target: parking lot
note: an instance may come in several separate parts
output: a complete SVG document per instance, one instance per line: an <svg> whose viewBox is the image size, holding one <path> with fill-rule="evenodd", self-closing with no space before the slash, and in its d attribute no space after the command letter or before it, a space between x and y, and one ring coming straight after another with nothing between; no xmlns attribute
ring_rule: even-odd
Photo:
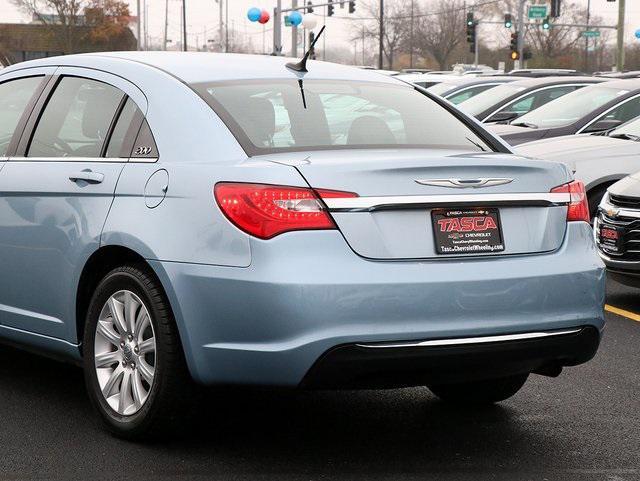
<svg viewBox="0 0 640 481"><path fill-rule="evenodd" d="M395 391L330 392L295 392L209 393L199 407L199 427L153 444L135 444L117 440L105 432L92 411L84 390L81 370L6 347L0 351L0 411L2 415L0 473L2 479L297 479L366 479L631 480L640 479L640 452L636 446L640 435L639 389L640 383L640 322L607 312L608 324L602 346L594 361L565 371L558 380L533 376L523 390L512 399L485 410L459 410L442 405L424 388ZM632 289L610 282L607 304L634 312L640 312L640 295Z"/></svg>

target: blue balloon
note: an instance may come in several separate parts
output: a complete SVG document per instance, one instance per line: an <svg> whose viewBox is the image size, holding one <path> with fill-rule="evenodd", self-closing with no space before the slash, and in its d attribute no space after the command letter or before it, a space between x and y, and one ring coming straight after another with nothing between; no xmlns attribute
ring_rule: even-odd
<svg viewBox="0 0 640 481"><path fill-rule="evenodd" d="M294 11L289 14L289 20L291 24L291 25L296 26L300 25L302 22L303 18L301 14L297 11Z"/></svg>
<svg viewBox="0 0 640 481"><path fill-rule="evenodd" d="M636 38L640 39L640 29L636 30L635 34Z"/></svg>
<svg viewBox="0 0 640 481"><path fill-rule="evenodd" d="M253 7L248 10L247 14L247 18L252 22L257 22L260 18L261 14L261 10L259 8Z"/></svg>

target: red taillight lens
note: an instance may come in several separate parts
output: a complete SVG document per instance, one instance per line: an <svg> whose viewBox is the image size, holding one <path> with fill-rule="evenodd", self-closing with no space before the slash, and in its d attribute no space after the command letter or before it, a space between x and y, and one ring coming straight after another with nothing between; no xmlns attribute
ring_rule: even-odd
<svg viewBox="0 0 640 481"><path fill-rule="evenodd" d="M214 196L221 210L232 223L245 232L261 239L268 239L285 232L303 230L335 229L336 226L319 198L358 197L354 193L305 188L259 184L231 183L216 183L214 190Z"/></svg>
<svg viewBox="0 0 640 481"><path fill-rule="evenodd" d="M567 217L567 221L583 221L589 223L590 221L588 201L584 185L582 181L575 181L559 186L551 190L552 193L570 193L570 203L568 206Z"/></svg>

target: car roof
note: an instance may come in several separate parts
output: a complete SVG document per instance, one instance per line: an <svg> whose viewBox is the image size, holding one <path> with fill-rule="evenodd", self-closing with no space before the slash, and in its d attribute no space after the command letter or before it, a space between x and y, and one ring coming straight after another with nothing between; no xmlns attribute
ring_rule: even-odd
<svg viewBox="0 0 640 481"><path fill-rule="evenodd" d="M188 84L222 81L252 79L298 79L302 74L286 68L286 63L299 61L296 59L274 56L198 52L128 51L126 52L106 52L50 57L16 64L3 70L3 73L23 68L46 66L74 66L83 67L104 66L105 60L113 59L115 68L122 61L135 62L142 66L153 67L168 73ZM326 62L310 60L307 64L309 72L304 74L305 78L372 81L396 84L400 83L392 77L373 70L358 68Z"/></svg>
<svg viewBox="0 0 640 481"><path fill-rule="evenodd" d="M608 87L618 88L624 90L633 90L640 89L640 78L632 78L630 79L619 79L609 80L605 82Z"/></svg>
<svg viewBox="0 0 640 481"><path fill-rule="evenodd" d="M522 79L511 83L511 85L525 87L525 88L560 84L583 83L597 83L607 81L606 79L588 76L561 76L559 77L534 77Z"/></svg>

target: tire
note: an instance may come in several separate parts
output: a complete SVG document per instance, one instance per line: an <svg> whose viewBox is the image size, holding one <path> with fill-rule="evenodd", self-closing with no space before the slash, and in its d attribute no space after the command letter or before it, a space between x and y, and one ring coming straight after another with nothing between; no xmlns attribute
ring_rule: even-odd
<svg viewBox="0 0 640 481"><path fill-rule="evenodd" d="M465 383L445 384L429 386L430 390L439 398L443 401L455 404L473 404L477 405L490 404L506 400L516 394L524 385L529 375L527 374Z"/></svg>
<svg viewBox="0 0 640 481"><path fill-rule="evenodd" d="M167 299L157 279L142 266L123 266L110 271L98 285L89 304L84 333L84 369L86 385L91 402L110 431L121 438L138 439L156 435L180 423L182 415L190 409L184 407L189 401L192 387L175 322ZM136 315L125 314L125 306L131 312ZM137 324L131 324L131 319L139 320ZM121 315L114 318L114 309ZM148 323L142 308L146 309ZM137 303L141 304L134 310ZM98 361L96 351L100 357Z"/></svg>

